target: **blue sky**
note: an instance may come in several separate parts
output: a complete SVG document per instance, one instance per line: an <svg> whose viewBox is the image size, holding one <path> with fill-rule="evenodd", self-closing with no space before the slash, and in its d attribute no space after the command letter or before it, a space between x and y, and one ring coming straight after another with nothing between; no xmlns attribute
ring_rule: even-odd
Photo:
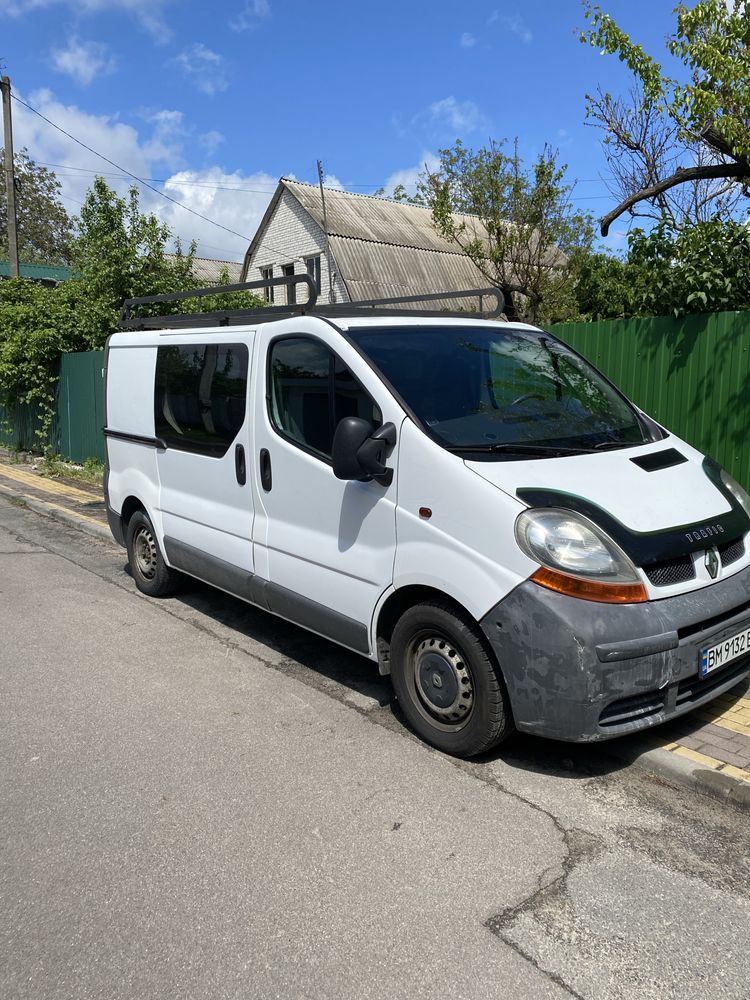
<svg viewBox="0 0 750 1000"><path fill-rule="evenodd" d="M580 205L599 215L612 205L598 131L584 125L585 94L600 86L616 94L627 88L628 76L617 60L578 43L576 29L585 25L580 0L475 0L462 4L440 0L333 2L329 0L217 0L0 0L0 59L17 95L76 137L140 177L156 179L154 186L241 235L235 236L202 221L146 190L142 203L162 216L182 238L199 240L199 255L240 259L280 175L315 181L315 159L322 158L329 184L364 193L400 182L411 185L424 162L459 136L469 145L518 136L522 155L531 160L547 142L559 148ZM27 146L33 158L56 166L67 208L75 214L96 171L122 191L130 183L113 169L18 105L14 104L15 146ZM651 52L662 54L664 37L673 28L672 0L605 0L603 7ZM627 225L624 219L606 242L620 248Z"/></svg>

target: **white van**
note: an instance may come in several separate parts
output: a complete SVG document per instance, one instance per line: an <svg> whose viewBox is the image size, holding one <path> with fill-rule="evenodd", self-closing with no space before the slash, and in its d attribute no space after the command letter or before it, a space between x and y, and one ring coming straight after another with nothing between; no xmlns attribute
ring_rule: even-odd
<svg viewBox="0 0 750 1000"><path fill-rule="evenodd" d="M645 416L579 354L539 328L472 315L407 311L402 300L316 308L310 280L298 275L271 284L308 283L310 303L248 312L133 319L129 309L164 297L132 301L106 347L107 509L113 536L126 547L135 584L147 595L166 595L183 573L195 577L372 659L391 679L404 715L422 739L449 753L463 757L486 751L516 729L562 740L595 741L633 732L685 713L726 691L750 673L750 496L719 466Z"/></svg>

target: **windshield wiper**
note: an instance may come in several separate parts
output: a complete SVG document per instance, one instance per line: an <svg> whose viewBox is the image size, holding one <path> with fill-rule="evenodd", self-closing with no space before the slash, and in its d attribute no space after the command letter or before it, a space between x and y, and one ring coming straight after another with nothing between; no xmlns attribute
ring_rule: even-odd
<svg viewBox="0 0 750 1000"><path fill-rule="evenodd" d="M633 447L648 443L647 441L639 442L607 441L604 441L593 446L594 449L599 451L608 450L616 450L624 448Z"/></svg>
<svg viewBox="0 0 750 1000"><path fill-rule="evenodd" d="M446 446L446 450L453 453L498 453L538 455L559 455L592 454L594 449L588 448L577 448L561 445L557 446L503 442L494 444L482 445L454 445Z"/></svg>

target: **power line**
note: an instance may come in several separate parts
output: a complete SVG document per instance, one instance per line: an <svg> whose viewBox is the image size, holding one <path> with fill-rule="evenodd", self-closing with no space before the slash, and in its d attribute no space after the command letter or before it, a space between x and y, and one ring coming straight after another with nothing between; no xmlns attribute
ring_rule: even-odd
<svg viewBox="0 0 750 1000"><path fill-rule="evenodd" d="M147 182L161 184L172 183L179 186L196 187L203 187L218 190L237 192L257 193L271 195L276 188L276 184L266 189L237 186L218 185L204 182L177 180L173 177L164 179L148 177L149 178L137 178L143 183ZM72 164L59 164L37 161L42 166L50 167L63 170L72 170L106 177L123 179L127 176L135 175L106 173L89 168L78 167Z"/></svg>
<svg viewBox="0 0 750 1000"><path fill-rule="evenodd" d="M85 149L111 165L128 177L133 179L154 193L197 217L245 241L249 244L252 239L246 235L239 233L198 212L176 199L152 186L149 182L141 178L91 147L48 118L32 106L12 94L13 99L25 107L55 129ZM301 256L294 256L266 242L266 245L283 259L304 262L305 258ZM76 168L83 170L87 168Z"/></svg>
<svg viewBox="0 0 750 1000"><path fill-rule="evenodd" d="M250 241L250 237L235 231L196 211L154 187L149 183L91 147L52 121L32 106L12 94L14 100L25 107L58 131L79 145L100 158L155 193L195 216L243 240Z"/></svg>

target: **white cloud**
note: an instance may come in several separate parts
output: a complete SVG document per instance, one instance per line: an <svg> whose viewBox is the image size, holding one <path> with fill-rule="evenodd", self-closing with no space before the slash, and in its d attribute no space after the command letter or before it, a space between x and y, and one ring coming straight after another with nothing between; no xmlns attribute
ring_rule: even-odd
<svg viewBox="0 0 750 1000"><path fill-rule="evenodd" d="M164 192L190 208L243 235L235 237L169 203L162 203L158 208L158 213L183 240L186 246L192 238L198 240L198 256L217 256L227 259L241 260L258 226L277 184L278 179L262 171L246 174L236 171L229 173L217 165L201 170L184 170L170 176L163 188Z"/></svg>
<svg viewBox="0 0 750 1000"><path fill-rule="evenodd" d="M509 32L517 37L525 44L530 44L533 40L533 35L526 25L522 17L517 14L502 17L502 24Z"/></svg>
<svg viewBox="0 0 750 1000"><path fill-rule="evenodd" d="M229 25L232 30L239 32L256 27L260 21L267 19L272 14L268 0L248 0L240 12L233 18L229 20Z"/></svg>
<svg viewBox="0 0 750 1000"><path fill-rule="evenodd" d="M222 56L201 43L195 43L184 50L172 60L192 81L198 90L210 96L214 95L227 89L228 83L224 70L224 61Z"/></svg>
<svg viewBox="0 0 750 1000"><path fill-rule="evenodd" d="M324 173L324 187L342 191L346 190L343 184L336 175Z"/></svg>
<svg viewBox="0 0 750 1000"><path fill-rule="evenodd" d="M533 35L525 23L522 17L517 13L508 15L501 15L500 9L494 9L488 18L487 25L490 26L500 21L503 27L509 32L521 40L525 44L530 44L533 40Z"/></svg>
<svg viewBox="0 0 750 1000"><path fill-rule="evenodd" d="M276 186L277 178L263 171L229 172L214 164L199 170L185 168L185 151L193 146L193 133L186 125L181 112L165 109L152 111L142 116L143 127L138 129L111 116L89 114L76 106L62 103L48 89L28 94L16 93L52 121L139 178L162 178L166 183L153 185L187 206L243 235L236 237L190 214L140 185L142 209L152 211L168 224L186 247L193 238L199 241L198 255L241 260ZM55 171L62 186L63 201L69 212L77 214L96 173L102 174L109 185L123 195L134 181L48 125L21 104L14 106L14 131L17 149L27 147L31 156L39 162L61 164Z"/></svg>
<svg viewBox="0 0 750 1000"><path fill-rule="evenodd" d="M413 166L397 170L391 174L383 185L386 196L391 196L398 186L402 186L409 195L414 195L419 176L427 170L433 173L439 166L440 160L433 152L424 151L421 156L419 162Z"/></svg>
<svg viewBox="0 0 750 1000"><path fill-rule="evenodd" d="M89 84L98 76L109 74L114 71L117 62L104 43L93 41L82 41L72 35L66 48L53 49L52 54L53 65L57 71L71 76L78 82L85 86Z"/></svg>
<svg viewBox="0 0 750 1000"><path fill-rule="evenodd" d="M458 101L453 95L430 104L427 114L428 121L433 125L446 127L455 132L471 133L487 126L487 120L475 103L471 101Z"/></svg>
<svg viewBox="0 0 750 1000"><path fill-rule="evenodd" d="M478 40L475 35L469 32L464 32L460 38L460 46L464 48L471 48L476 45Z"/></svg>
<svg viewBox="0 0 750 1000"><path fill-rule="evenodd" d="M220 132L216 130L209 131L198 136L198 142L205 151L208 156L212 156L223 142L225 142L225 136Z"/></svg>
<svg viewBox="0 0 750 1000"><path fill-rule="evenodd" d="M68 6L75 15L105 13L118 10L130 15L160 43L166 42L171 35L164 18L164 8L174 0L0 0L0 14L12 17L20 17L31 12L48 8L52 6Z"/></svg>

